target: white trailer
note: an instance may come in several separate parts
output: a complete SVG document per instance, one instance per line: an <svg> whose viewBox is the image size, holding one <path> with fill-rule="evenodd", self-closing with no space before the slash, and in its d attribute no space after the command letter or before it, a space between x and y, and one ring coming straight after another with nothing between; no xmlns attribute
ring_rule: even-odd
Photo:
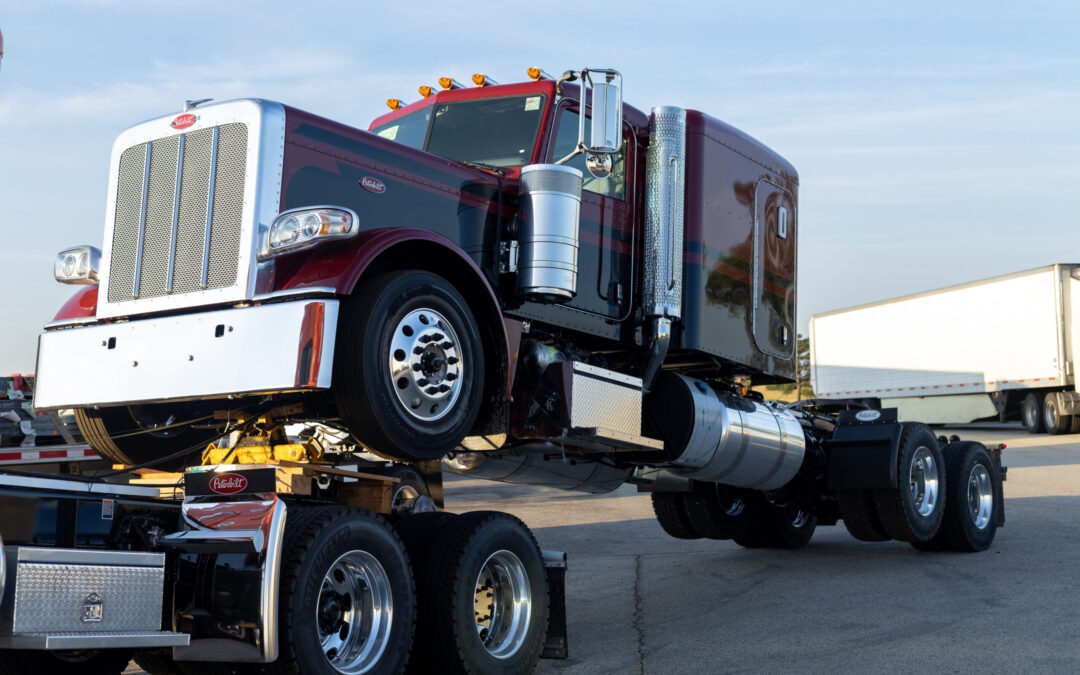
<svg viewBox="0 0 1080 675"><path fill-rule="evenodd" d="M817 398L853 399L898 409L899 420L920 419L932 424L963 423L995 417L1001 420L1020 419L1030 432L1066 433L1080 431L1080 399L1075 386L1074 361L1080 350L1075 323L1080 315L1080 264L1054 264L1011 274L812 316L810 326L812 385Z"/></svg>

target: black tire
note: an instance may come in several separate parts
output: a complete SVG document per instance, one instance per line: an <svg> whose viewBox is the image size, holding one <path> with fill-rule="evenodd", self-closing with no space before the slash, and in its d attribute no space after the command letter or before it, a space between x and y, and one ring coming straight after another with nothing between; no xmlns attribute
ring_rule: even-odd
<svg viewBox="0 0 1080 675"><path fill-rule="evenodd" d="M794 505L779 506L766 502L759 505L755 524L764 546L772 548L794 549L803 547L809 543L816 529L818 520L816 514L807 509L801 509Z"/></svg>
<svg viewBox="0 0 1080 675"><path fill-rule="evenodd" d="M403 545L394 530L382 517L362 509L338 506L321 506L305 509L296 508L288 512L280 573L278 617L279 658L263 667L265 673L280 674L300 672L327 675L339 672L330 661L338 655L332 648L324 652L321 636L343 632L350 637L347 612L355 608L353 595L380 605L391 621L373 636L369 632L367 639L384 642L381 652L377 647L365 657L365 648L358 648L360 655L351 665L371 673L401 673L408 659L415 627L416 597L411 567ZM370 607L360 615L375 616ZM356 570L357 574L349 576L347 570ZM331 578L339 585L331 586Z"/></svg>
<svg viewBox="0 0 1080 675"><path fill-rule="evenodd" d="M937 533L944 516L947 493L947 473L941 451L936 438L930 428L923 424L903 422L900 436L896 470L898 486L894 489L874 491L875 505L885 531L891 538L907 542L928 541Z"/></svg>
<svg viewBox="0 0 1080 675"><path fill-rule="evenodd" d="M417 672L462 673L510 675L533 672L543 646L547 627L548 597L546 574L536 541L524 523L509 514L483 511L458 515L443 526L431 546L420 576L420 603L423 608L416 642L425 646L416 653L417 662L409 668ZM516 571L505 575L505 579L515 578L519 592L529 594L528 619L519 616L520 630L505 635L498 629L510 608L499 604L509 587L498 573L488 578L484 570L498 569ZM476 609L477 592L489 591L488 615L480 615ZM495 635L481 636L482 621L489 621L487 628L495 628Z"/></svg>
<svg viewBox="0 0 1080 675"><path fill-rule="evenodd" d="M1052 392L1046 394L1043 403L1043 424L1048 434L1057 435L1067 433L1072 425L1072 415L1063 415L1059 409L1055 394Z"/></svg>
<svg viewBox="0 0 1080 675"><path fill-rule="evenodd" d="M945 517L942 526L934 540L944 548L962 552L974 552L986 550L992 543L996 534L1001 480L999 471L986 448L980 442L954 442L944 449L948 485Z"/></svg>
<svg viewBox="0 0 1080 675"><path fill-rule="evenodd" d="M180 403L74 410L77 425L86 442L101 455L119 464L132 465L142 464L187 449L192 449L192 453L159 464L154 467L163 470L180 469L192 463L200 457L200 451L221 435L213 429L197 428L191 423L170 422L170 418L183 422L197 417L189 405ZM156 431L154 426L171 428Z"/></svg>
<svg viewBox="0 0 1080 675"><path fill-rule="evenodd" d="M185 671L182 666L173 660L170 654L159 652L140 651L135 653L134 658L135 663L140 667L149 675L185 675Z"/></svg>
<svg viewBox="0 0 1080 675"><path fill-rule="evenodd" d="M1021 420L1024 427L1029 433L1034 434L1041 433L1044 429L1043 408L1043 401L1041 397L1034 393L1028 393L1023 400L1021 404Z"/></svg>
<svg viewBox="0 0 1080 675"><path fill-rule="evenodd" d="M394 526L406 550L413 565L415 575L419 579L423 562L428 556L428 549L442 527L453 518L454 514L444 511L437 511L412 514L395 519Z"/></svg>
<svg viewBox="0 0 1080 675"><path fill-rule="evenodd" d="M126 669L131 660L133 652L131 649L108 649L102 650L58 651L30 650L0 650L0 675L118 675Z"/></svg>
<svg viewBox="0 0 1080 675"><path fill-rule="evenodd" d="M370 450L395 460L410 461L437 459L452 451L468 433L478 414L482 399L485 364L479 329L463 296L446 280L428 272L409 270L382 275L365 282L343 303L335 352L334 392L340 415L353 435ZM391 358L399 369L397 375L391 371Z"/></svg>
<svg viewBox="0 0 1080 675"><path fill-rule="evenodd" d="M1073 434L1080 433L1080 415L1071 415L1071 421L1070 428L1068 433Z"/></svg>
<svg viewBox="0 0 1080 675"><path fill-rule="evenodd" d="M694 481L692 491L683 494L686 514L695 531L707 538L722 540L730 539L741 535L754 526L753 514L747 503L747 496L737 489L715 483Z"/></svg>
<svg viewBox="0 0 1080 675"><path fill-rule="evenodd" d="M688 515L684 499L688 494L684 493L652 492L651 497L654 514L659 524L668 535L680 539L700 539L703 535L696 530Z"/></svg>
<svg viewBox="0 0 1080 675"><path fill-rule="evenodd" d="M844 524L849 533L855 538L861 541L873 542L888 541L890 537L882 524L875 505L872 492L868 490L840 490L838 494L839 507Z"/></svg>

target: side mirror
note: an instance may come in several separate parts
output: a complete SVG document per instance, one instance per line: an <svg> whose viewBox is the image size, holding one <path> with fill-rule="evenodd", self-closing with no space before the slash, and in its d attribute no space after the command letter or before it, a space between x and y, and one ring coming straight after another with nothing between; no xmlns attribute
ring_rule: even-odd
<svg viewBox="0 0 1080 675"><path fill-rule="evenodd" d="M622 76L615 70L584 70L583 74L582 91L582 109L584 109L585 81L591 86L591 102L592 106L591 131L587 151L596 154L615 154L622 148L622 103L621 92ZM594 74L602 77L597 80L593 79Z"/></svg>
<svg viewBox="0 0 1080 675"><path fill-rule="evenodd" d="M581 153L585 153L587 170L596 178L604 178L611 174L613 162L612 156L620 151L622 146L622 99L621 95L622 75L616 71L609 69L584 69L580 72L568 71L557 81L557 93L562 82L580 80L579 133L577 146L570 154L555 163L561 165ZM585 133L586 109L591 102L591 119L590 134L587 143Z"/></svg>

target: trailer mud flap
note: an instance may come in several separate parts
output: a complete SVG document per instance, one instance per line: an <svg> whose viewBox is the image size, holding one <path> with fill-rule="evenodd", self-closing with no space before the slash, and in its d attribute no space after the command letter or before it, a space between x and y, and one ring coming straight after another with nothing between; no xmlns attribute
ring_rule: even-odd
<svg viewBox="0 0 1080 675"><path fill-rule="evenodd" d="M847 411L842 413L832 438L823 444L828 458L828 486L830 490L871 489L875 490L894 489L897 485L897 460L902 427L896 420L896 409Z"/></svg>

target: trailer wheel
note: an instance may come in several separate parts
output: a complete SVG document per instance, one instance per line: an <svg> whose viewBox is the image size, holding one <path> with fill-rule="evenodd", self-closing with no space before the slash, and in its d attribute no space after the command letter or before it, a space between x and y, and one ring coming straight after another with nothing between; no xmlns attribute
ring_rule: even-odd
<svg viewBox="0 0 1080 675"><path fill-rule="evenodd" d="M943 450L948 484L945 517L940 530L933 540L940 547L962 552L974 552L986 550L994 539L997 527L1001 478L996 466L985 447L980 443L968 441L952 443Z"/></svg>
<svg viewBox="0 0 1080 675"><path fill-rule="evenodd" d="M177 403L75 410L76 423L86 442L101 455L117 463L129 465L137 465L190 448L195 452L221 435L213 429L196 428L190 421L197 416L189 404ZM154 466L162 470L183 468L188 462L185 456Z"/></svg>
<svg viewBox="0 0 1080 675"><path fill-rule="evenodd" d="M1072 425L1072 416L1061 414L1055 394L1052 392L1046 394L1044 399L1042 408L1043 412L1043 423L1047 432L1052 435L1056 435L1067 433Z"/></svg>
<svg viewBox="0 0 1080 675"><path fill-rule="evenodd" d="M483 393L484 361L479 330L465 299L447 280L425 271L411 270L380 275L356 289L343 304L335 355L334 390L339 413L354 436L371 450L392 459L407 461L438 459L454 449L466 435L477 417Z"/></svg>
<svg viewBox="0 0 1080 675"><path fill-rule="evenodd" d="M923 424L906 422L902 424L897 461L897 488L874 491L875 503L885 531L894 539L911 542L929 540L937 533L944 515L947 492L946 485L947 476L941 451L936 438L930 428Z"/></svg>
<svg viewBox="0 0 1080 675"><path fill-rule="evenodd" d="M412 643L415 615L415 591L411 568L402 543L390 525L378 515L357 508L321 505L287 517L279 586L278 628L280 649L277 661L265 665L265 673L399 673L405 666Z"/></svg>
<svg viewBox="0 0 1080 675"><path fill-rule="evenodd" d="M26 675L30 674L51 675L118 675L126 669L131 660L133 653L131 649L105 649L101 650L47 651L43 650L0 650L0 675Z"/></svg>
<svg viewBox="0 0 1080 675"><path fill-rule="evenodd" d="M839 507L844 524L849 533L855 538L861 541L875 542L888 541L890 537L882 524L875 505L872 492L868 490L840 490L838 494Z"/></svg>
<svg viewBox="0 0 1080 675"><path fill-rule="evenodd" d="M700 539L703 535L698 532L689 518L688 509L683 499L689 495L683 493L653 492L651 498L654 513L659 524L668 535L680 539Z"/></svg>
<svg viewBox="0 0 1080 675"><path fill-rule="evenodd" d="M548 595L546 575L539 549L530 531L519 519L504 513L482 511L458 515L445 524L428 549L429 553L421 564L419 604L421 608L417 642L425 647L416 654L417 661L409 667L417 672L466 673L509 675L532 672L540 655L547 627Z"/></svg>
<svg viewBox="0 0 1080 675"><path fill-rule="evenodd" d="M693 528L699 535L713 539L724 540L740 536L753 527L754 521L752 510L747 501L747 496L737 489L715 483L694 481L692 492L683 494L686 513Z"/></svg>
<svg viewBox="0 0 1080 675"><path fill-rule="evenodd" d="M1021 406L1021 418L1023 426L1029 433L1034 434L1041 433L1044 429L1043 400L1034 393L1028 393L1023 400Z"/></svg>

